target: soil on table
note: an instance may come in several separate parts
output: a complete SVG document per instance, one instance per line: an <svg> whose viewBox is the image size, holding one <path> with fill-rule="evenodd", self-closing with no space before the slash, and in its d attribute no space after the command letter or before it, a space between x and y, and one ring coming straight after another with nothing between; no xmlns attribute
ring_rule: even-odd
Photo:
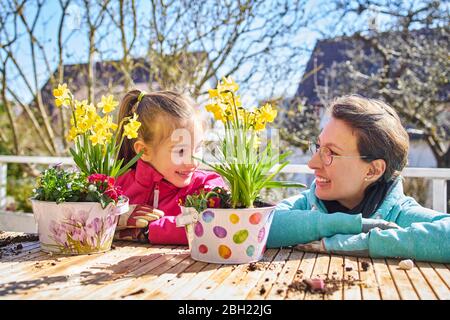
<svg viewBox="0 0 450 320"><path fill-rule="evenodd" d="M40 240L37 234L29 234L25 233L13 232L0 231L0 258L8 256L17 255L21 253L23 249L22 242L27 242L36 241Z"/></svg>
<svg viewBox="0 0 450 320"><path fill-rule="evenodd" d="M38 241L39 239L38 235L36 234L32 234L17 232L12 232L0 231L0 247L3 247L8 245L12 243L17 243L34 241Z"/></svg>
<svg viewBox="0 0 450 320"><path fill-rule="evenodd" d="M330 295L339 290L345 285L348 286L353 286L361 283L361 281L355 279L350 275L346 278L338 278L333 275L331 278L327 276L323 281L324 285L323 288L318 289L314 288L311 284L311 279L304 279L294 280L288 287L287 292L307 292L313 294Z"/></svg>

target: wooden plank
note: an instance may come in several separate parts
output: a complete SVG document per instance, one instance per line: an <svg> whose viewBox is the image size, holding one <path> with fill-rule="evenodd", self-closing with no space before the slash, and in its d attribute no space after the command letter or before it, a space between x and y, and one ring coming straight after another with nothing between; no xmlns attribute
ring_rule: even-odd
<svg viewBox="0 0 450 320"><path fill-rule="evenodd" d="M123 247L100 254L90 256L91 259L82 261L82 263L68 263L62 268L54 270L50 273L44 273L36 276L33 281L46 281L47 285L39 287L31 288L24 293L25 297L31 299L59 299L64 297L71 298L77 291L77 289L93 283L100 284L107 275L115 272L118 268L135 255L145 251L146 247L133 247L131 251L129 247ZM77 257L71 257L72 261ZM84 295L86 291L81 294Z"/></svg>
<svg viewBox="0 0 450 320"><path fill-rule="evenodd" d="M438 274L442 280L447 286L449 289L450 287L450 271L445 265L437 263L431 263L431 265L433 268Z"/></svg>
<svg viewBox="0 0 450 320"><path fill-rule="evenodd" d="M216 272L224 265L216 264L206 264L208 265L197 274L189 281L183 286L171 294L170 299L174 300L187 299L186 297L192 294L192 292L196 292L199 287L209 278Z"/></svg>
<svg viewBox="0 0 450 320"><path fill-rule="evenodd" d="M191 265L182 273L177 275L176 279L170 281L166 285L159 288L150 294L146 295L146 299L154 299L163 300L172 299L176 292L187 286L190 281L204 269L208 264L204 262L197 261Z"/></svg>
<svg viewBox="0 0 450 320"><path fill-rule="evenodd" d="M382 300L399 300L400 298L399 294L395 285L395 284L385 260L383 259L372 259L375 275L380 291L380 293Z"/></svg>
<svg viewBox="0 0 450 320"><path fill-rule="evenodd" d="M343 264L344 266L344 256L332 255L330 261L329 269L328 274L329 279L341 280L341 284L338 290L329 295L325 295L324 299L329 300L342 300L343 298L343 290L342 281L344 273L343 271L344 269Z"/></svg>
<svg viewBox="0 0 450 320"><path fill-rule="evenodd" d="M264 272L262 276L257 283L256 286L251 289L246 298L246 299L257 300L265 299L273 285L277 279L287 260L293 249L287 249L281 248L278 252L273 260L268 267Z"/></svg>
<svg viewBox="0 0 450 320"><path fill-rule="evenodd" d="M77 275L71 283L70 287L64 293L61 297L63 299L80 299L87 298L96 299L97 293L101 294L105 292L105 287L110 284L119 282L118 279L122 279L126 276L127 272L131 271L146 262L155 260L164 255L163 253L152 251L150 248L147 254L138 255L135 251L128 252L127 256L123 256L119 259L109 265L102 266L97 272L93 271L89 279L80 278L84 272ZM135 259L139 256L139 260Z"/></svg>
<svg viewBox="0 0 450 320"><path fill-rule="evenodd" d="M37 292L29 292L31 298L42 299L52 299L65 297L69 299L75 296L77 291L80 287L87 286L90 284L101 284L110 274L115 272L119 273L123 265L127 265L133 260L133 256L147 252L147 250L159 250L157 249L149 249L147 244L138 244L130 242L126 244L120 244L112 250L105 253L92 255L94 258L83 263L73 264L54 274L60 276L66 276L67 280L62 283L56 283L41 289Z"/></svg>
<svg viewBox="0 0 450 320"><path fill-rule="evenodd" d="M28 263L35 263L35 262L44 260L48 258L48 255L47 255L41 251L36 251L38 252L33 252L20 258L17 260L13 260L6 262L1 262L0 265L0 274L9 274L12 272L16 272L20 269L16 269L17 266L20 266L20 268Z"/></svg>
<svg viewBox="0 0 450 320"><path fill-rule="evenodd" d="M94 259L94 255L84 255L80 256L62 256L51 258L49 256L45 256L40 259L36 261L30 261L25 263L21 263L15 266L14 271L7 276L0 279L0 283L5 283L30 280L46 276L52 276L55 270L56 271L67 268L70 265L82 263L89 260Z"/></svg>
<svg viewBox="0 0 450 320"><path fill-rule="evenodd" d="M325 280L328 276L328 272L330 260L330 255L320 254L318 254L312 273L310 278L315 279L321 279ZM307 300L323 300L324 298L324 294L306 292L304 299Z"/></svg>
<svg viewBox="0 0 450 320"><path fill-rule="evenodd" d="M185 250L181 251L176 248L169 249L167 248L160 247L158 248L151 248L145 256L141 256L139 263L128 265L124 265L113 274L109 275L103 282L102 284L89 288L88 293L83 295L82 299L109 299L120 298L136 291L141 284L144 278L152 279L161 273L158 273L162 265L164 271L168 270L174 265L188 256ZM82 290L87 292L87 287Z"/></svg>
<svg viewBox="0 0 450 320"><path fill-rule="evenodd" d="M416 266L410 270L405 270L420 300L436 300L437 298L432 289L429 285L424 277L417 267Z"/></svg>
<svg viewBox="0 0 450 320"><path fill-rule="evenodd" d="M377 282L372 261L370 258L358 258L359 273L359 277L361 281L361 292L363 300L380 300L381 298L378 282Z"/></svg>
<svg viewBox="0 0 450 320"><path fill-rule="evenodd" d="M267 295L266 299L275 300L279 300L284 299L287 293L288 286L293 280L295 276L302 259L305 253L298 250L293 250L289 257L280 274L278 278L270 290L268 295Z"/></svg>
<svg viewBox="0 0 450 320"><path fill-rule="evenodd" d="M309 252L305 252L299 267L293 280L293 282L296 281L301 282L303 279L311 277L316 261L317 255L316 253ZM304 299L305 295L305 291L299 291L288 289L287 296L286 294L286 299L295 300L300 300Z"/></svg>
<svg viewBox="0 0 450 320"><path fill-rule="evenodd" d="M344 264L343 277L345 280L343 284L343 300L362 300L361 291L361 287L359 283L355 284L351 284L354 282L358 282L359 280L358 263L356 257L345 256L344 259Z"/></svg>
<svg viewBox="0 0 450 320"><path fill-rule="evenodd" d="M443 300L450 300L450 290L444 281L440 277L430 264L425 262L416 262L415 266L416 265L425 278L435 294L437 295L438 299Z"/></svg>
<svg viewBox="0 0 450 320"><path fill-rule="evenodd" d="M240 264L235 267L223 280L220 286L216 286L215 288L211 289L207 297L208 300L221 300L221 299L225 300L234 299L233 294L236 290L239 285L239 283L246 272L248 268L248 264Z"/></svg>
<svg viewBox="0 0 450 320"><path fill-rule="evenodd" d="M193 300L202 299L208 299L209 294L223 282L231 273L234 269L238 267L238 265L221 265L216 271L202 283L197 287L195 291L191 291L186 297L186 299L195 299Z"/></svg>
<svg viewBox="0 0 450 320"><path fill-rule="evenodd" d="M400 296L401 300L418 300L419 298L414 289L405 271L399 268L398 267L399 260L390 259L386 259L388 267Z"/></svg>
<svg viewBox="0 0 450 320"><path fill-rule="evenodd" d="M264 254L263 258L260 262L256 263L252 269L247 271L243 276L238 286L235 287L232 294L233 294L234 299L238 299L241 300L245 299L248 294L256 287L258 283L262 278L265 272L270 266L280 249L268 249Z"/></svg>
<svg viewBox="0 0 450 320"><path fill-rule="evenodd" d="M259 277L255 278L258 274L257 272L254 277L253 273L259 270L249 271L250 264L243 264L236 267L227 278L223 281L221 285L210 292L208 299L240 299L237 297L244 298L253 288L262 275L262 272L259 273ZM266 251L261 261L254 263L253 267L265 270L269 267L275 256L275 254L278 250L269 249L268 252Z"/></svg>
<svg viewBox="0 0 450 320"><path fill-rule="evenodd" d="M122 294L121 298L126 299L136 299L135 295L133 293L137 292L144 291L142 295L137 295L138 299L148 299L159 289L163 286L166 286L169 282L179 280L178 276L182 274L188 268L196 263L196 261L190 257L190 253L185 253L179 255L162 267L160 267L160 270L155 269L151 272L151 276L146 275L135 280L144 278L144 280L139 287L134 288L134 291L129 290L134 286L129 287L125 294Z"/></svg>

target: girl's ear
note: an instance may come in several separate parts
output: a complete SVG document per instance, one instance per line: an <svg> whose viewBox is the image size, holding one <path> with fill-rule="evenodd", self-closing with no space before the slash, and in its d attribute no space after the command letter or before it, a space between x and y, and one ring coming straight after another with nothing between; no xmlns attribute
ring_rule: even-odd
<svg viewBox="0 0 450 320"><path fill-rule="evenodd" d="M150 149L147 144L140 140L137 140L134 144L133 146L136 153L137 154L142 151L143 151L143 153L141 157L142 160L146 162L150 162L151 160L151 156Z"/></svg>
<svg viewBox="0 0 450 320"><path fill-rule="evenodd" d="M364 180L366 181L373 182L378 180L384 173L386 169L386 164L385 160L381 159L376 159L378 160L373 160L369 165L369 169Z"/></svg>

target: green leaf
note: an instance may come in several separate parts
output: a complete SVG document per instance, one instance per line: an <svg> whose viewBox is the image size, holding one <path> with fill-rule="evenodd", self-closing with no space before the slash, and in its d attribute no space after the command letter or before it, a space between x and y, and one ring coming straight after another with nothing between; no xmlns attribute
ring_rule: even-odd
<svg viewBox="0 0 450 320"><path fill-rule="evenodd" d="M115 178L118 176L120 176L124 173L142 156L143 152L144 151L141 151L135 156L122 168L121 168L116 176L112 176Z"/></svg>

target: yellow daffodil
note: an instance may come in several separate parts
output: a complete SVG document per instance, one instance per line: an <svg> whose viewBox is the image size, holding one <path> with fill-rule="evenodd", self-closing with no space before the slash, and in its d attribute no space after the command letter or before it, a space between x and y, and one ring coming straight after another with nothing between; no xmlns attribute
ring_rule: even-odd
<svg viewBox="0 0 450 320"><path fill-rule="evenodd" d="M217 89L210 89L208 90L209 96L210 100L211 99L219 97L219 93Z"/></svg>
<svg viewBox="0 0 450 320"><path fill-rule="evenodd" d="M235 83L233 79L230 77L223 77L221 82L218 85L217 89L219 92L230 91L234 93L235 92L239 89L239 85Z"/></svg>
<svg viewBox="0 0 450 320"><path fill-rule="evenodd" d="M105 136L104 136L100 133L96 134L94 134L89 136L89 139L94 147L95 146L98 144L102 145L105 144L106 140Z"/></svg>
<svg viewBox="0 0 450 320"><path fill-rule="evenodd" d="M67 89L67 84L59 84L57 88L53 90L53 94L55 98L55 103L57 107L64 106L69 106L71 101L71 95L70 90Z"/></svg>
<svg viewBox="0 0 450 320"><path fill-rule="evenodd" d="M142 124L138 121L137 120L137 114L134 114L133 118L129 119L129 122L125 125L124 126L124 130L123 135L125 136L129 139L133 139L138 137L138 131L141 125Z"/></svg>
<svg viewBox="0 0 450 320"><path fill-rule="evenodd" d="M273 109L271 105L272 104L267 103L262 107L260 109L260 115L262 119L267 122L273 122L277 115L277 110Z"/></svg>
<svg viewBox="0 0 450 320"><path fill-rule="evenodd" d="M267 122L262 121L258 120L260 121L256 121L254 125L254 129L257 131L260 131L265 129L266 123Z"/></svg>
<svg viewBox="0 0 450 320"><path fill-rule="evenodd" d="M78 129L77 131L76 127L71 127L67 136L67 140L70 141L76 140L75 139L79 134Z"/></svg>
<svg viewBox="0 0 450 320"><path fill-rule="evenodd" d="M119 104L112 95L102 96L101 102L96 105L86 100L75 100L72 94L65 84L60 84L53 91L56 106L66 106L71 108L70 127L65 137L69 142L74 141L76 147L70 149L73 158L79 169L86 174L99 173L113 176L115 178L126 171L125 165L131 165L137 161L137 158L125 163L117 156L123 142L125 135L129 140L138 136L137 132L141 124L137 119L137 114L134 114L133 119L125 118L128 122L124 127L124 135L120 137L116 136L118 125L113 122L113 118L110 114ZM103 118L97 112L97 108L103 111Z"/></svg>
<svg viewBox="0 0 450 320"><path fill-rule="evenodd" d="M215 121L225 121L225 116L224 111L220 105L218 104L207 104L205 108L207 111L213 113Z"/></svg>
<svg viewBox="0 0 450 320"><path fill-rule="evenodd" d="M107 96L108 97L102 96L101 101L102 102L98 103L98 108L101 108L104 114L105 113L106 114L112 112L118 104L118 103L111 94Z"/></svg>

